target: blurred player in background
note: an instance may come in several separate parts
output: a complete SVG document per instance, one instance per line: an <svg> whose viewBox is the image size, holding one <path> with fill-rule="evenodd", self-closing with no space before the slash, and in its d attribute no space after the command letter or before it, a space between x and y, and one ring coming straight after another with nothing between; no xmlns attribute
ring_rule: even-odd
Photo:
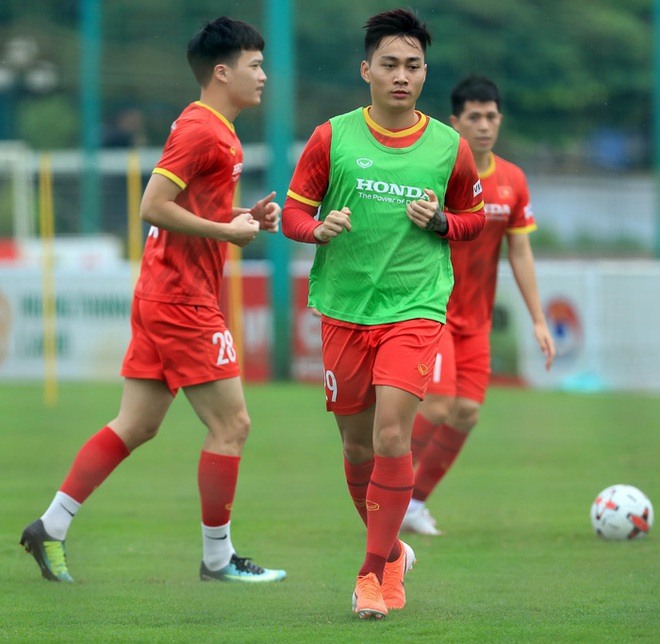
<svg viewBox="0 0 660 644"><path fill-rule="evenodd" d="M243 247L253 240L260 229L278 232L280 211L272 192L250 209L233 207L234 192L242 170L243 152L232 122L242 110L259 104L266 76L262 69L264 41L260 33L245 23L222 17L206 25L188 43L187 58L201 89L200 100L189 105L175 121L161 157L144 191L140 217L152 225L145 247L140 274L133 300L131 341L123 362L124 389L118 416L83 445L63 483L44 515L24 529L20 543L35 558L45 579L72 582L66 562L65 539L72 520L84 501L132 451L155 436L180 387L207 430L198 466L198 483L201 500L203 555L199 576L202 580L265 582L283 579L286 571L264 569L235 553L230 536L230 519L242 450L250 429L234 344L218 305L223 269L228 243Z"/></svg>
<svg viewBox="0 0 660 644"><path fill-rule="evenodd" d="M353 611L363 618L380 618L405 605L404 577L415 561L412 549L397 537L412 491L414 475L410 446L412 423L429 378L445 318L446 303L453 284L448 239L472 239L484 226L481 191L475 165L467 143L452 129L414 109L426 77L425 51L432 38L420 20L410 11L394 10L371 17L365 25L365 59L361 64L361 76L370 87L372 105L336 117L318 127L306 145L293 176L283 214L283 233L297 241L318 244L310 278L309 306L321 312L326 399L327 410L335 413L343 444L346 479L353 502L367 528L366 556L358 574L353 599Z"/></svg>
<svg viewBox="0 0 660 644"><path fill-rule="evenodd" d="M451 93L452 110L451 123L458 133L468 141L482 182L486 216L486 227L476 240L468 244L459 240L450 240L451 258L454 269L455 284L447 310L447 323L432 370L432 378L414 423L412 441L413 458L417 467L413 496L402 525L402 531L431 535L441 534L425 505L425 501L455 460L470 432L477 422L480 407L484 401L490 373L490 334L502 238L507 238L508 257L517 284L532 319L534 336L546 358L546 369L550 369L555 353L553 339L547 326L538 291L529 234L536 229L525 176L520 168L492 153L502 120L499 89L489 78L473 75L462 80Z"/></svg>

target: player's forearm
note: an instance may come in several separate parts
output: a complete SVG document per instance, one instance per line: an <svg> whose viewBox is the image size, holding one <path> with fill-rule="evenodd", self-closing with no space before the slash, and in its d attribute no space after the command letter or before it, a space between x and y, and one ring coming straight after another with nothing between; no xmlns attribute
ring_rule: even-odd
<svg viewBox="0 0 660 644"><path fill-rule="evenodd" d="M199 237L216 237L218 224L193 214L173 201L163 201L161 202L143 202L140 212L141 219L147 223L163 230Z"/></svg>
<svg viewBox="0 0 660 644"><path fill-rule="evenodd" d="M446 211L448 223L448 231L443 237L449 240L456 241L467 241L476 238L482 230L485 224L485 215L483 209L473 212L452 213L451 211Z"/></svg>
<svg viewBox="0 0 660 644"><path fill-rule="evenodd" d="M318 244L318 240L314 237L314 231L321 223L313 217L316 213L316 209L306 205L289 196L287 196L282 213L282 231L286 237L300 242Z"/></svg>
<svg viewBox="0 0 660 644"><path fill-rule="evenodd" d="M531 254L522 253L517 255L510 255L509 260L516 283L527 308L533 323L541 323L545 324L545 318L539 293L535 273L533 257Z"/></svg>
<svg viewBox="0 0 660 644"><path fill-rule="evenodd" d="M157 203L143 202L140 214L142 220L162 230L193 236L222 240L227 241L230 237L227 224L220 224L195 215L173 201L166 201Z"/></svg>

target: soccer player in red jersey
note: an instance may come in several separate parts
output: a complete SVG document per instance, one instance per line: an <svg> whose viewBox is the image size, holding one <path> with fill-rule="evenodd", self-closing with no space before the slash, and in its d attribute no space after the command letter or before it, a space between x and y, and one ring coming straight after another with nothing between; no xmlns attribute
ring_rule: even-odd
<svg viewBox="0 0 660 644"><path fill-rule="evenodd" d="M555 353L552 336L547 326L538 291L529 234L536 229L525 176L521 169L493 153L502 119L499 90L491 80L482 76L472 75L463 80L453 89L451 125L469 142L482 183L487 222L480 236L472 243L450 240L455 283L447 311L447 327L441 339L426 397L415 419L412 441L413 458L417 466L413 496L402 525L404 531L433 535L441 534L425 505L425 501L453 463L478 419L479 410L484 401L490 373L490 334L501 242L506 236L509 259L517 285L531 316L535 338L546 357L546 368L550 369Z"/></svg>
<svg viewBox="0 0 660 644"><path fill-rule="evenodd" d="M336 117L315 129L297 164L283 212L283 232L292 239L317 245L310 277L309 306L321 312L326 406L335 416L343 443L345 473L352 501L367 528L366 555L358 574L353 599L353 609L360 617L380 619L405 605L404 577L415 561L414 552L397 537L411 495L414 479L410 442L413 419L428 382L453 281L447 239L473 239L484 226L480 183L469 147L452 129L414 109L426 77L425 51L432 38L424 25L410 11L394 10L371 17L365 25L366 58L361 64L361 76L370 86L372 105Z"/></svg>
<svg viewBox="0 0 660 644"><path fill-rule="evenodd" d="M234 193L243 165L243 152L232 123L242 110L259 104L266 76L262 68L264 42L260 33L246 23L223 17L207 24L188 43L187 58L201 89L200 100L188 105L173 124L162 155L146 187L141 204L141 218L152 225L145 246L140 275L134 294L131 322L132 336L122 367L124 386L118 415L81 447L65 480L43 516L25 528L20 543L35 557L45 579L72 582L65 556L65 538L72 519L87 498L132 451L155 436L180 387L207 430L198 466L198 483L201 501L203 554L199 577L205 581L269 582L284 579L286 571L262 569L247 558L237 556L230 538L230 518L243 446L247 438L250 424L237 363L237 351L218 304L228 242L243 247L255 238L260 229L275 233L279 228L280 209L271 193L249 209L233 207Z"/></svg>

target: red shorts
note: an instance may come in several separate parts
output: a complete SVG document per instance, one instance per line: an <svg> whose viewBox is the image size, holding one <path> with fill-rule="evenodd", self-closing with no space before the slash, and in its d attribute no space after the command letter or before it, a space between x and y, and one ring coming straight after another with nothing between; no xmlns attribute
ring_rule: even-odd
<svg viewBox="0 0 660 644"><path fill-rule="evenodd" d="M433 365L432 376L428 386L427 393L433 395L469 398L481 404L484 402L490 374L490 353L489 330L485 329L471 335L453 334L447 328L442 335Z"/></svg>
<svg viewBox="0 0 660 644"><path fill-rule="evenodd" d="M430 320L418 319L389 324L367 326L346 324L323 317L322 325L324 378L327 410L342 415L354 414L366 409L375 403L375 387L384 385L399 388L423 399L431 373L431 368L444 324Z"/></svg>
<svg viewBox="0 0 660 644"><path fill-rule="evenodd" d="M120 375L131 378L163 380L175 396L177 388L240 376L236 350L231 334L225 325L223 316L219 309L203 306L172 304L141 299L136 297L133 301L131 316L132 337L124 358Z"/></svg>

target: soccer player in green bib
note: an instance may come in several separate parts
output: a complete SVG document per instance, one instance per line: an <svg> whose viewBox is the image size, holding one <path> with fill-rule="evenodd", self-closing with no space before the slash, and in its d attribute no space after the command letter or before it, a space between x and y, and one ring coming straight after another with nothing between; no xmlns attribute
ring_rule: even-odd
<svg viewBox="0 0 660 644"><path fill-rule="evenodd" d="M352 500L367 529L366 556L359 571L353 597L353 611L363 618L383 619L390 610L405 607L404 577L416 560L413 550L397 536L412 493L414 474L411 453L412 423L429 381L438 343L446 320L446 305L454 283L448 239L468 240L477 236L485 224L480 182L469 146L454 130L414 109L426 77L425 51L432 38L425 25L409 10L392 10L371 17L365 25L365 58L360 67L361 76L370 87L371 105L331 119L315 129L298 162L283 211L283 231L289 238L318 245L309 280L309 304L322 315L323 363L327 410L334 413L342 438L346 478Z"/></svg>

